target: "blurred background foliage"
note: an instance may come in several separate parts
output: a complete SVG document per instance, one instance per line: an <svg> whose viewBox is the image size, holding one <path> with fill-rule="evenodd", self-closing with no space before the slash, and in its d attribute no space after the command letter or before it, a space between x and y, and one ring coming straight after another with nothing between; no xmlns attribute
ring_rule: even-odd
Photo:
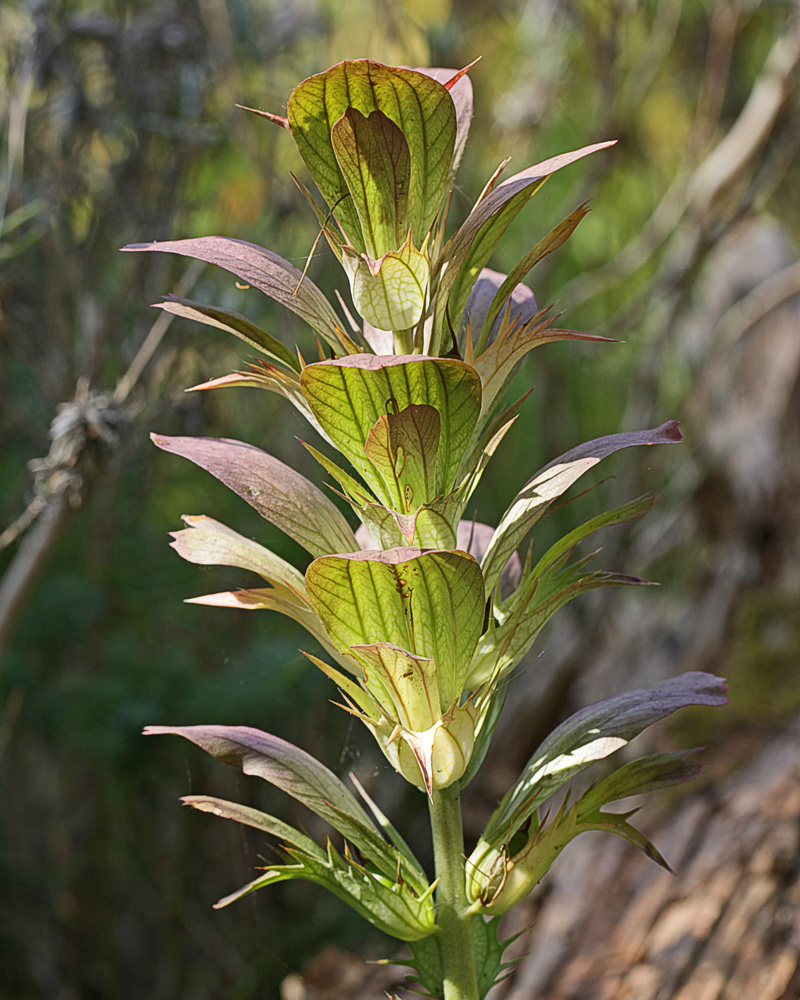
<svg viewBox="0 0 800 1000"><path fill-rule="evenodd" d="M320 478L295 438L308 430L281 400L253 390L184 394L184 388L241 366L247 353L225 334L148 314L147 305L173 289L237 310L313 356L313 346L297 319L222 273L167 256L117 254L124 243L215 233L252 240L302 265L316 236L315 225L289 175L303 166L287 134L235 107L237 103L281 112L295 83L343 58L366 56L392 64L459 67L482 55L472 72L476 110L450 219L459 222L498 163L511 156L509 173L561 151L613 137L619 145L554 176L517 220L491 265L505 271L570 209L591 196L594 208L568 244L530 275L539 303L554 302L570 326L624 341L611 347L557 343L527 359L515 387L534 390L475 502L481 519L494 523L527 474L582 439L682 417L688 447L615 460L617 477L544 521L537 547L605 504L650 487L666 493L652 526L613 535L604 554L616 569L648 573L663 582L662 594L625 599L639 621L714 592L711 639L689 628L689 665L740 669L743 680L726 727L770 728L800 709L796 526L797 433L797 245L800 216L798 46L793 3L775 0L314 0L5 0L0 12L0 572L0 997L256 998L278 996L280 982L326 941L362 950L363 927L342 906L313 889L279 886L218 913L209 904L248 879L265 848L257 837L179 809L177 796L200 791L280 809L264 790L175 743L140 739L143 724L235 723L259 726L301 744L342 774L354 768L392 810L405 792L327 699L331 692L296 650L308 641L277 617L186 606L181 598L224 588L236 579L181 562L165 543L182 514L207 513L298 561L303 556L220 484L150 445L146 432L241 437ZM538 689L552 718L579 698L576 633L606 625L620 596L586 601L549 640L552 665ZM498 795L511 758L524 760L542 723L532 689L522 688L507 730L507 760L488 764L475 809ZM327 291L344 287L331 254L319 249L310 274ZM734 600L719 607L716 579L741 581ZM789 307L788 332L751 335ZM599 670L598 697L629 682ZM307 816L285 804L284 815L315 829ZM678 611L667 631L681 647Z"/></svg>

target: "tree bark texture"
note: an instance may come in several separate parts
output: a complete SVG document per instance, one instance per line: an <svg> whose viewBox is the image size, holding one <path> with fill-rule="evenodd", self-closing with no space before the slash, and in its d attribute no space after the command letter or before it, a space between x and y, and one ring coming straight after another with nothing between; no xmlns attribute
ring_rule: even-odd
<svg viewBox="0 0 800 1000"><path fill-rule="evenodd" d="M773 740L719 793L712 787L685 800L672 816L658 824L653 832L659 846L677 873L671 876L623 843L610 844L587 836L564 852L540 898L512 916L516 927L532 926L513 947L522 958L514 976L491 995L491 1000L737 1000L798 1000L800 987L800 726Z"/></svg>

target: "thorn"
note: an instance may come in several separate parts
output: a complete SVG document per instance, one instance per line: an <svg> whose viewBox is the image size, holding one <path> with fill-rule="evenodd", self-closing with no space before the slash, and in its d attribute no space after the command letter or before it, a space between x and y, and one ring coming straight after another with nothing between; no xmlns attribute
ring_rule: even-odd
<svg viewBox="0 0 800 1000"><path fill-rule="evenodd" d="M335 294L349 324L353 333L358 335L362 332L349 310L341 294L338 289L335 289Z"/></svg>
<svg viewBox="0 0 800 1000"><path fill-rule="evenodd" d="M274 114L270 112L241 105L236 103L235 107L255 114L266 119L287 130L290 130L289 122L287 117Z"/></svg>
<svg viewBox="0 0 800 1000"><path fill-rule="evenodd" d="M292 295L296 298L306 275L312 259L320 240L324 232L324 228L321 228L313 243L300 278L296 287Z"/></svg>
<svg viewBox="0 0 800 1000"><path fill-rule="evenodd" d="M464 75L482 59L481 55L466 66L457 72L444 85L448 92Z"/></svg>
<svg viewBox="0 0 800 1000"><path fill-rule="evenodd" d="M388 740L386 745L389 746L393 742L400 736L402 731L398 722L395 726Z"/></svg>

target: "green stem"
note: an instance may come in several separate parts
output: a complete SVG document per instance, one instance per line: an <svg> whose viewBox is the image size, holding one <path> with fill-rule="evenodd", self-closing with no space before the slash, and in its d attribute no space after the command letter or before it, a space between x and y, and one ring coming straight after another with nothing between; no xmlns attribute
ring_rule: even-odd
<svg viewBox="0 0 800 1000"><path fill-rule="evenodd" d="M404 330L395 330L393 333L395 353L400 355L411 354L413 349L413 329L408 329Z"/></svg>
<svg viewBox="0 0 800 1000"><path fill-rule="evenodd" d="M473 917L467 913L467 900L465 888L464 847L459 793L457 783L443 790L435 791L430 806L436 876L439 880L436 892L436 917L439 930L438 940L444 983L443 1000L479 1000L472 930Z"/></svg>

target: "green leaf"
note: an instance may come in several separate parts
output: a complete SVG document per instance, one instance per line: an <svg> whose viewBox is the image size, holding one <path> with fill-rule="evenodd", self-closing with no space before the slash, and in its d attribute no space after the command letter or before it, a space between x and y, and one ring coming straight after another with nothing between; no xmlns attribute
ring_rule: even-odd
<svg viewBox="0 0 800 1000"><path fill-rule="evenodd" d="M408 883L418 892L424 892L428 887L420 878L419 873L380 836L368 816L342 782L326 767L305 751L275 736L250 727L234 727L211 725L185 727L147 726L144 731L145 735L176 734L188 739L217 759L248 774L262 778L301 802L336 829L378 867L379 871L393 881L399 870Z"/></svg>
<svg viewBox="0 0 800 1000"><path fill-rule="evenodd" d="M408 69L390 68L367 59L341 63L304 81L296 87L289 98L287 112L291 131L299 151L322 194L335 213L353 247L359 252L365 251L358 214L335 154L331 137L334 126L350 107L367 117L374 111L380 111L398 127L408 145L410 160L408 205L411 225L416 244L421 245L439 210L445 190L456 137L456 112L452 98L443 85L423 73Z"/></svg>
<svg viewBox="0 0 800 1000"><path fill-rule="evenodd" d="M546 571L584 539L599 529L618 525L639 518L653 508L658 498L651 494L642 496L628 503L601 513L590 519L561 538L546 551L535 566L526 576L530 586L535 586L537 581Z"/></svg>
<svg viewBox="0 0 800 1000"><path fill-rule="evenodd" d="M616 834L642 850L652 860L671 872L669 865L647 837L627 821L636 810L622 813L603 812L601 806L635 794L640 794L692 779L702 772L703 766L687 759L694 751L647 756L626 764L584 795L570 807L566 800L553 820L547 825L534 824L533 832L524 848L509 858L507 846L486 852L479 862L475 857L468 883L468 892L472 898L481 900L481 910L502 914L512 907L538 883L564 848L581 833L595 831Z"/></svg>
<svg viewBox="0 0 800 1000"><path fill-rule="evenodd" d="M466 220L444 247L441 255L434 268L434 273L441 273L437 310L437 336L441 334L445 321L445 307L454 325L458 325L472 287L511 222L548 176L583 157L614 144L607 142L585 147L575 151L558 155L520 172L494 187L476 203Z"/></svg>
<svg viewBox="0 0 800 1000"><path fill-rule="evenodd" d="M402 331L415 326L423 315L430 277L430 265L424 246L422 250L415 248L410 230L407 239L394 249L375 260L367 255L344 254L343 263L349 278L354 305L365 321L378 329Z"/></svg>
<svg viewBox="0 0 800 1000"><path fill-rule="evenodd" d="M291 847L286 850L296 864L271 866L265 874L214 905L221 908L259 889L285 880L298 879L314 882L329 890L385 934L406 941L413 941L430 935L435 929L435 916L433 904L429 894L416 895L402 882L393 882L370 871L357 863L349 855L343 859L329 843L327 857L320 860L316 854L312 855Z"/></svg>
<svg viewBox="0 0 800 1000"><path fill-rule="evenodd" d="M453 85L447 87L454 104L456 115L456 135L454 149L450 169L450 179L454 175L460 162L467 140L473 115L473 89L471 81L468 75L464 72ZM416 67L417 71L436 80L446 86L460 71L448 68L432 68Z"/></svg>
<svg viewBox="0 0 800 1000"><path fill-rule="evenodd" d="M422 549L434 548L462 548L457 541L457 529L464 502L459 490L450 494L436 499L418 509L414 516L414 534L408 539Z"/></svg>
<svg viewBox="0 0 800 1000"><path fill-rule="evenodd" d="M652 755L631 761L618 768L586 792L578 802L578 814L581 819L610 803L632 796L651 792L661 788L673 786L698 777L703 772L705 765L690 758L697 753L697 748L692 750Z"/></svg>
<svg viewBox="0 0 800 1000"><path fill-rule="evenodd" d="M289 309L310 325L338 354L350 352L336 313L320 289L307 277L302 280L302 272L286 260L266 249L246 242L225 237L199 237L201 238L127 245L123 251L154 251L175 253L220 266Z"/></svg>
<svg viewBox="0 0 800 1000"><path fill-rule="evenodd" d="M485 714L481 719L475 734L473 752L466 770L459 783L459 787L463 789L471 782L482 765L488 752L493 732L499 720L507 698L507 690L508 678L501 678L489 695L489 706Z"/></svg>
<svg viewBox="0 0 800 1000"><path fill-rule="evenodd" d="M408 237L409 225L408 201L410 177L410 156L408 144L400 129L379 109L366 116L350 106L331 129L331 141L338 164L347 185L358 216L367 254L374 259L399 248Z"/></svg>
<svg viewBox="0 0 800 1000"><path fill-rule="evenodd" d="M446 711L461 694L464 675L482 628L484 601L483 581L475 559L463 552L397 548L383 551L370 551L318 558L311 563L306 573L306 591L333 642L343 653L356 646L387 642L412 653L435 661L441 708Z"/></svg>
<svg viewBox="0 0 800 1000"><path fill-rule="evenodd" d="M491 818L481 838L482 844L505 844L546 798L580 772L623 746L646 728L680 708L692 705L719 706L727 704L727 687L722 679L703 672L690 672L669 679L651 688L633 691L612 697L577 712L553 731L533 754L519 778L506 794Z"/></svg>
<svg viewBox="0 0 800 1000"><path fill-rule="evenodd" d="M205 606L229 608L239 610L266 610L275 611L288 617L300 624L343 668L361 677L361 668L353 658L341 653L331 642L316 613L307 602L283 596L280 589L254 588L208 594L186 600L187 603Z"/></svg>
<svg viewBox="0 0 800 1000"><path fill-rule="evenodd" d="M512 963L503 963L502 959L504 951L515 938L499 940L500 917L486 918L479 916L473 921L473 936L479 995L483 1000L493 986L503 978L503 974Z"/></svg>
<svg viewBox="0 0 800 1000"><path fill-rule="evenodd" d="M261 329L237 313L170 295L162 303L156 303L155 307L175 315L201 323L231 333L260 352L299 373L300 363L292 351L276 338Z"/></svg>
<svg viewBox="0 0 800 1000"><path fill-rule="evenodd" d="M493 986L503 978L503 974L512 963L502 963L503 953L516 936L503 941L499 940L500 917L485 918L478 915L473 922L473 942L478 982L478 996L483 1000ZM434 936L411 943L412 960L406 964L414 969L414 975L406 978L414 981L426 991L423 995L439 1000L444 996L443 975L438 943Z"/></svg>
<svg viewBox="0 0 800 1000"><path fill-rule="evenodd" d="M441 419L437 410L431 405L410 404L399 412L380 416L369 432L364 447L365 454L382 479L385 492L390 498L392 509L408 515L420 504L420 500L427 500L435 495L436 475L436 461L440 436Z"/></svg>
<svg viewBox="0 0 800 1000"><path fill-rule="evenodd" d="M417 656L387 642L351 646L351 651L364 668L366 686L371 689L376 679L379 690L386 693L391 700L388 710L384 706L384 712L406 729L421 732L433 726L441 716L436 665L430 658Z"/></svg>
<svg viewBox="0 0 800 1000"><path fill-rule="evenodd" d="M448 549L463 548L457 541L457 524L463 508L463 500L458 490L448 496L439 498L418 508L412 514L402 515L377 503L367 503L356 511L362 522L362 527L355 533L363 549L390 548L409 544L424 549Z"/></svg>
<svg viewBox="0 0 800 1000"><path fill-rule="evenodd" d="M162 436L153 434L151 438L156 445L166 451L186 458L212 474L255 508L261 515L290 536L314 556L332 552L354 550L357 546L354 535L343 515L313 484L288 466L257 448L241 442L225 439Z"/></svg>
<svg viewBox="0 0 800 1000"><path fill-rule="evenodd" d="M406 964L414 970L414 975L406 977L425 991L422 995L438 1000L444 996L444 987L442 967L438 941L436 937L431 936L411 943L412 960Z"/></svg>
<svg viewBox="0 0 800 1000"><path fill-rule="evenodd" d="M259 575L277 588L281 596L305 600L304 576L289 563L257 543L244 537L212 518L202 515L196 516L184 515L182 519L189 526L185 529L170 533L173 539L171 546L188 562L207 566L216 565L236 567L249 570Z"/></svg>
<svg viewBox="0 0 800 1000"><path fill-rule="evenodd" d="M508 275L496 291L483 322L474 353L479 354L484 350L493 326L509 298L525 276L540 260L557 249L569 238L589 210L582 204L560 223L531 249Z"/></svg>
<svg viewBox="0 0 800 1000"><path fill-rule="evenodd" d="M640 586L649 584L637 577L600 571L583 575L571 568L550 578L539 578L521 598L515 599L507 616L500 625L488 631L479 642L465 682L468 689L474 689L494 677L504 678L522 660L549 619L562 607L574 598L597 588L618 585Z"/></svg>
<svg viewBox="0 0 800 1000"><path fill-rule="evenodd" d="M449 493L462 457L471 437L480 409L479 377L469 365L455 359L426 358L414 355L398 356L379 356L364 354L307 365L301 375L301 386L310 407L323 429L376 493L385 506L392 507L393 495L382 488L383 481L364 451L369 433L381 417L398 414L410 405L434 407L440 418L440 430L436 458L436 473L433 496L418 496L417 505L433 500L436 495Z"/></svg>
<svg viewBox="0 0 800 1000"><path fill-rule="evenodd" d="M641 445L676 443L682 440L677 421L670 421L652 430L616 434L596 439L578 446L544 466L516 496L502 518L482 562L482 568L488 592L493 588L504 565L530 529L547 510L552 502L569 488L582 475L604 458L621 449Z"/></svg>
<svg viewBox="0 0 800 1000"><path fill-rule="evenodd" d="M267 833L280 839L283 844L290 845L323 862L326 858L325 852L309 837L288 824L264 812L236 803L209 796L191 795L181 797L181 802L195 809L225 818Z"/></svg>

